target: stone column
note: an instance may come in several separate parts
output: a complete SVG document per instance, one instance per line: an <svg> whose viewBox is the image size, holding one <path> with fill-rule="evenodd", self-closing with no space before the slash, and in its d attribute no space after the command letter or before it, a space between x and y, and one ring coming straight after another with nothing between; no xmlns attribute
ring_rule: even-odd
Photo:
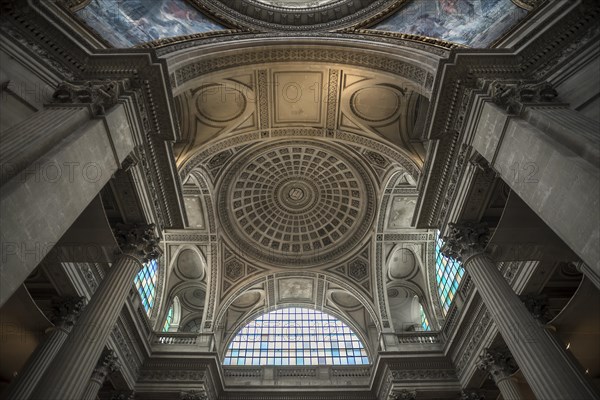
<svg viewBox="0 0 600 400"><path fill-rule="evenodd" d="M136 275L144 263L159 256L160 252L153 225L137 226L119 225L114 233L123 253L113 265L99 286L62 348L41 380L33 394L32 399L65 400L80 400L81 396L123 307Z"/></svg>
<svg viewBox="0 0 600 400"><path fill-rule="evenodd" d="M518 384L515 379L511 376L518 368L507 348L497 348L493 349L487 348L481 354L477 365L479 369L485 370L491 375L500 391L504 400L522 400Z"/></svg>
<svg viewBox="0 0 600 400"><path fill-rule="evenodd" d="M484 252L489 236L488 229L483 224L473 223L459 225L450 224L450 234L443 239L445 243L442 252L447 256L460 260L467 271L511 352L537 398L546 399L576 400L598 398L596 390L580 368L558 344L540 323L536 321L502 275L494 263Z"/></svg>
<svg viewBox="0 0 600 400"><path fill-rule="evenodd" d="M108 375L113 372L118 371L120 368L117 357L113 350L105 350L102 354L97 364L92 373L92 375L87 385L81 398L81 400L96 400L99 390L103 385Z"/></svg>
<svg viewBox="0 0 600 400"><path fill-rule="evenodd" d="M49 365L64 343L77 317L85 305L85 299L82 297L68 297L53 301L53 322L55 325L49 333L45 340L37 347L15 379L9 386L3 394L2 399L7 400L20 400L28 398L45 372Z"/></svg>

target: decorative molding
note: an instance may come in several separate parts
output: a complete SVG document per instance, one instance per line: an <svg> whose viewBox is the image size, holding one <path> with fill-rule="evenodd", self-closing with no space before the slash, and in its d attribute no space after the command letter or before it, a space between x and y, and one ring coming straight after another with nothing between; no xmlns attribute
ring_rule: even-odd
<svg viewBox="0 0 600 400"><path fill-rule="evenodd" d="M407 79L421 88L424 93L431 92L433 83L433 74L421 66L381 55L373 54L366 56L364 52L353 52L346 50L330 49L326 52L316 48L290 47L284 48L274 47L267 50L263 48L249 51L241 55L205 57L201 60L182 65L174 71L177 85L180 86L190 81L208 74L226 69L253 64L263 64L287 62L293 61L298 62L303 61L309 63L346 64L388 72Z"/></svg>
<svg viewBox="0 0 600 400"><path fill-rule="evenodd" d="M208 396L205 390L191 390L189 391L181 392L179 398L181 400L207 400Z"/></svg>
<svg viewBox="0 0 600 400"><path fill-rule="evenodd" d="M461 391L460 395L459 400L485 400L485 396L479 393L477 389L465 389Z"/></svg>
<svg viewBox="0 0 600 400"><path fill-rule="evenodd" d="M449 369L433 369L423 370L416 369L412 370L392 370L392 376L394 381L421 381L444 380L454 381L457 379L455 370Z"/></svg>
<svg viewBox="0 0 600 400"><path fill-rule="evenodd" d="M391 391L393 392L389 394L388 400L416 400L417 398L417 394L416 390L410 390L402 389L404 390L396 391Z"/></svg>
<svg viewBox="0 0 600 400"><path fill-rule="evenodd" d="M492 324L493 323L491 315L487 309L481 311L473 320L473 321L469 326L469 331L464 334L468 339L466 346L464 347L458 360L455 364L457 374L460 374L464 369L474 354L475 350L479 346L484 335Z"/></svg>
<svg viewBox="0 0 600 400"><path fill-rule="evenodd" d="M105 115L106 110L117 104L121 91L129 85L126 81L122 82L107 80L109 81L90 81L77 83L61 82L56 89L53 95L54 102L62 104L86 104L90 106L94 115L100 116Z"/></svg>
<svg viewBox="0 0 600 400"><path fill-rule="evenodd" d="M198 383L203 381L205 377L205 371L197 370L185 370L163 369L158 370L141 370L138 381L143 382L191 382Z"/></svg>
<svg viewBox="0 0 600 400"><path fill-rule="evenodd" d="M503 108L510 114L518 114L522 109L524 103L545 103L554 101L557 97L558 93L550 83L546 82L533 83L524 81L515 82L493 81L489 85L490 94L494 103Z"/></svg>
<svg viewBox="0 0 600 400"><path fill-rule="evenodd" d="M288 33L298 31L332 31L338 29L372 24L390 15L407 2L407 0L365 0L358 2L354 0L339 0L317 6L298 8L291 8L269 4L263 2L248 0L242 0L234 2L221 0L188 0L202 11L216 19L222 21L226 25L251 31L282 31Z"/></svg>

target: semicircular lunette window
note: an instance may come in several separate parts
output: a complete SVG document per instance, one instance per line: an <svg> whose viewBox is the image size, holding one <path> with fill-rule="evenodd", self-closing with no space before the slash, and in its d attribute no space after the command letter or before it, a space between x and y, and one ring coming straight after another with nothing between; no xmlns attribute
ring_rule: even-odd
<svg viewBox="0 0 600 400"><path fill-rule="evenodd" d="M349 326L334 317L319 311L305 308L284 308L264 314L242 328L230 343L223 361L223 365L287 365L291 366L308 365L368 365L369 361L366 350L362 342Z"/></svg>

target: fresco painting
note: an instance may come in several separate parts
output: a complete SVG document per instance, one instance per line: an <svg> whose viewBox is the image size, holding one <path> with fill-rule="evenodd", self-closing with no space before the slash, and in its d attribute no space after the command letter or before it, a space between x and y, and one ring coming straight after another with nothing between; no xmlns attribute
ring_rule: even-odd
<svg viewBox="0 0 600 400"><path fill-rule="evenodd" d="M121 48L127 48L153 40L196 33L222 30L226 28L209 19L200 12L183 0L92 0L88 6L77 12L77 16L114 47Z"/></svg>
<svg viewBox="0 0 600 400"><path fill-rule="evenodd" d="M413 0L394 15L372 28L378 30L422 35L462 44L476 48L484 48L489 46L527 15L527 11L518 7L510 0Z"/></svg>

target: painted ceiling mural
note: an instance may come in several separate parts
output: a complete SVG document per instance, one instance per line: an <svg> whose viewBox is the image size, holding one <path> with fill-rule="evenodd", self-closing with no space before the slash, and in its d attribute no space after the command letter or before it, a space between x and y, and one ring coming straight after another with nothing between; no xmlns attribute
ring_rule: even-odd
<svg viewBox="0 0 600 400"><path fill-rule="evenodd" d="M183 0L92 0L89 5L75 14L115 48L128 48L143 43L164 38L204 32L222 30L226 28L209 19L193 7Z"/></svg>
<svg viewBox="0 0 600 400"><path fill-rule="evenodd" d="M437 38L478 48L488 47L522 19L528 12L518 7L510 0L411 0L393 15L372 28L377 30L416 34ZM185 0L92 0L90 4L76 13L78 17L114 47L126 48L158 39L197 33L222 30L226 29L203 14ZM288 8L306 8L328 4L334 0L258 0L263 3Z"/></svg>
<svg viewBox="0 0 600 400"><path fill-rule="evenodd" d="M518 7L510 0L414 0L388 19L373 27L372 29L422 35L462 44L472 47L479 48L488 47L522 19L528 12Z"/></svg>

